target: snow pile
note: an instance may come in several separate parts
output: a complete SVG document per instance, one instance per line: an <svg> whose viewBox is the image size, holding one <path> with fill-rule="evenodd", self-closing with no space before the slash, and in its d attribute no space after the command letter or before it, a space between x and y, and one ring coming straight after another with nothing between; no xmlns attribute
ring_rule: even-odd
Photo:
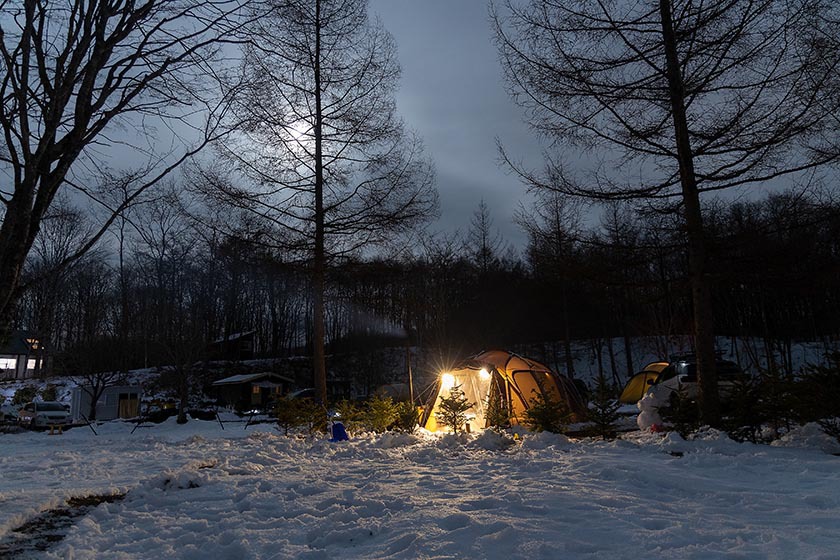
<svg viewBox="0 0 840 560"><path fill-rule="evenodd" d="M834 438L826 434L818 424L813 422L802 426L797 426L777 440L773 441L771 445L779 447L813 448L820 449L825 452L836 454L840 453L840 443Z"/></svg>
<svg viewBox="0 0 840 560"><path fill-rule="evenodd" d="M131 425L115 422L98 426L98 438L87 428L74 428L61 437L32 432L0 436L0 541L29 516L59 504L67 496L126 493L124 500L100 505L74 523L65 537L37 558L114 559L134 558L231 559L481 558L507 560L513 558L829 558L840 548L836 520L840 512L840 459L816 449L739 444L710 429L687 442L675 434L636 432L619 441L574 440L556 434L518 434L516 439L490 431L464 435L386 434L330 444L323 438L286 438L269 425L222 430L217 422L192 421L183 426L170 421L129 436Z"/></svg>

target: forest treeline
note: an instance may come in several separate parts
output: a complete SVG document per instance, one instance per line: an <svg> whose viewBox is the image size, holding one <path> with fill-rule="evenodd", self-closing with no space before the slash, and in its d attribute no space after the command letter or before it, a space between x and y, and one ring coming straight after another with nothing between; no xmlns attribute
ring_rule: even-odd
<svg viewBox="0 0 840 560"><path fill-rule="evenodd" d="M326 286L327 352L339 352L405 344L462 356L487 348L623 336L630 363L636 368L629 337L691 334L692 310L683 235L678 214L616 204L606 208L592 225L558 196L544 195L533 207L520 210L517 219L529 236L527 246L517 251L499 236L484 202L480 203L462 233L415 236L387 255L347 256L329 263ZM225 234L204 219L174 189L131 208L100 247L56 273L51 270L85 238L88 227L84 213L65 200L48 216L28 263L26 276L33 279L16 310L14 325L34 333L54 358L42 375L105 370L124 370L207 359L211 341L254 329L254 357L280 357L310 354L312 300L307 265L260 243L253 221L226 225ZM759 200L716 201L706 208L717 336L757 337L783 356L793 340L836 339L840 334L840 296L840 204L813 192L788 191Z"/></svg>

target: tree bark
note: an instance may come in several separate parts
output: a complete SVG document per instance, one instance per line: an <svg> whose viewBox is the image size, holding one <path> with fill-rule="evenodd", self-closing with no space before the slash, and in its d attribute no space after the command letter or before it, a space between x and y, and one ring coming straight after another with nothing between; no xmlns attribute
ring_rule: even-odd
<svg viewBox="0 0 840 560"><path fill-rule="evenodd" d="M326 404L327 391L325 357L325 308L324 301L326 260L325 255L325 240L323 192L324 186L323 160L321 74L320 62L321 54L321 1L317 0L315 6L316 11L314 67L315 89L315 120L314 124L315 156L315 186L314 190L315 206L315 232L312 274L313 304L313 364L314 386L316 393L322 404Z"/></svg>
<svg viewBox="0 0 840 560"><path fill-rule="evenodd" d="M689 268L694 318L694 329L701 418L704 423L713 426L720 425L720 412L715 361L714 325L709 284L706 272L706 252L699 194L694 168L685 105L685 90L679 63L671 11L670 0L659 0L663 41L665 49L666 68L675 135L685 217L685 224L688 246Z"/></svg>

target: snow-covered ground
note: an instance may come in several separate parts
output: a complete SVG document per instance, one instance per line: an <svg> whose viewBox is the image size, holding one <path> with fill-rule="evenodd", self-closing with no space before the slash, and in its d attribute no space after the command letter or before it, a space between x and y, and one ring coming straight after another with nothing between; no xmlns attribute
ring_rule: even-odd
<svg viewBox="0 0 840 560"><path fill-rule="evenodd" d="M553 434L524 434L514 442L490 432L465 437L385 434L338 443L284 437L267 424L247 428L193 420L182 427L171 421L130 434L132 425L113 421L99 426L97 437L86 427L77 427L58 437L40 433L0 434L0 544L16 536L13 530L39 512L58 506L69 496L127 492L124 501L100 505L78 520L51 549L25 557L76 559L134 559L435 558L551 559L728 558L828 559L840 557L840 458L825 452L839 449L809 428L771 447L735 443L714 431L688 442L675 435L632 433L617 441L571 440Z"/></svg>

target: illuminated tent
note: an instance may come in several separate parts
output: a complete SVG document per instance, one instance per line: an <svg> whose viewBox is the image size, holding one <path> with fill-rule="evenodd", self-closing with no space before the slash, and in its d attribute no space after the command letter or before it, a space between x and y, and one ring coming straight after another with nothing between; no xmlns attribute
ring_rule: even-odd
<svg viewBox="0 0 840 560"><path fill-rule="evenodd" d="M645 395L652 384L656 382L663 369L670 364L667 362L653 362L644 367L642 371L633 376L624 387L618 401L624 404L634 404L640 400Z"/></svg>
<svg viewBox="0 0 840 560"><path fill-rule="evenodd" d="M447 398L454 387L459 387L473 406L467 413L469 429L482 429L487 427L486 416L490 402L506 408L509 414L511 425L519 425L525 421L524 413L531 405L531 401L538 395L556 402L565 403L575 418L580 419L585 415L586 406L572 381L568 378L555 373L540 363L506 351L494 350L484 352L469 358L457 367L440 375L432 397L424 410L420 425L431 431L446 429L437 423L436 416L442 398Z"/></svg>

